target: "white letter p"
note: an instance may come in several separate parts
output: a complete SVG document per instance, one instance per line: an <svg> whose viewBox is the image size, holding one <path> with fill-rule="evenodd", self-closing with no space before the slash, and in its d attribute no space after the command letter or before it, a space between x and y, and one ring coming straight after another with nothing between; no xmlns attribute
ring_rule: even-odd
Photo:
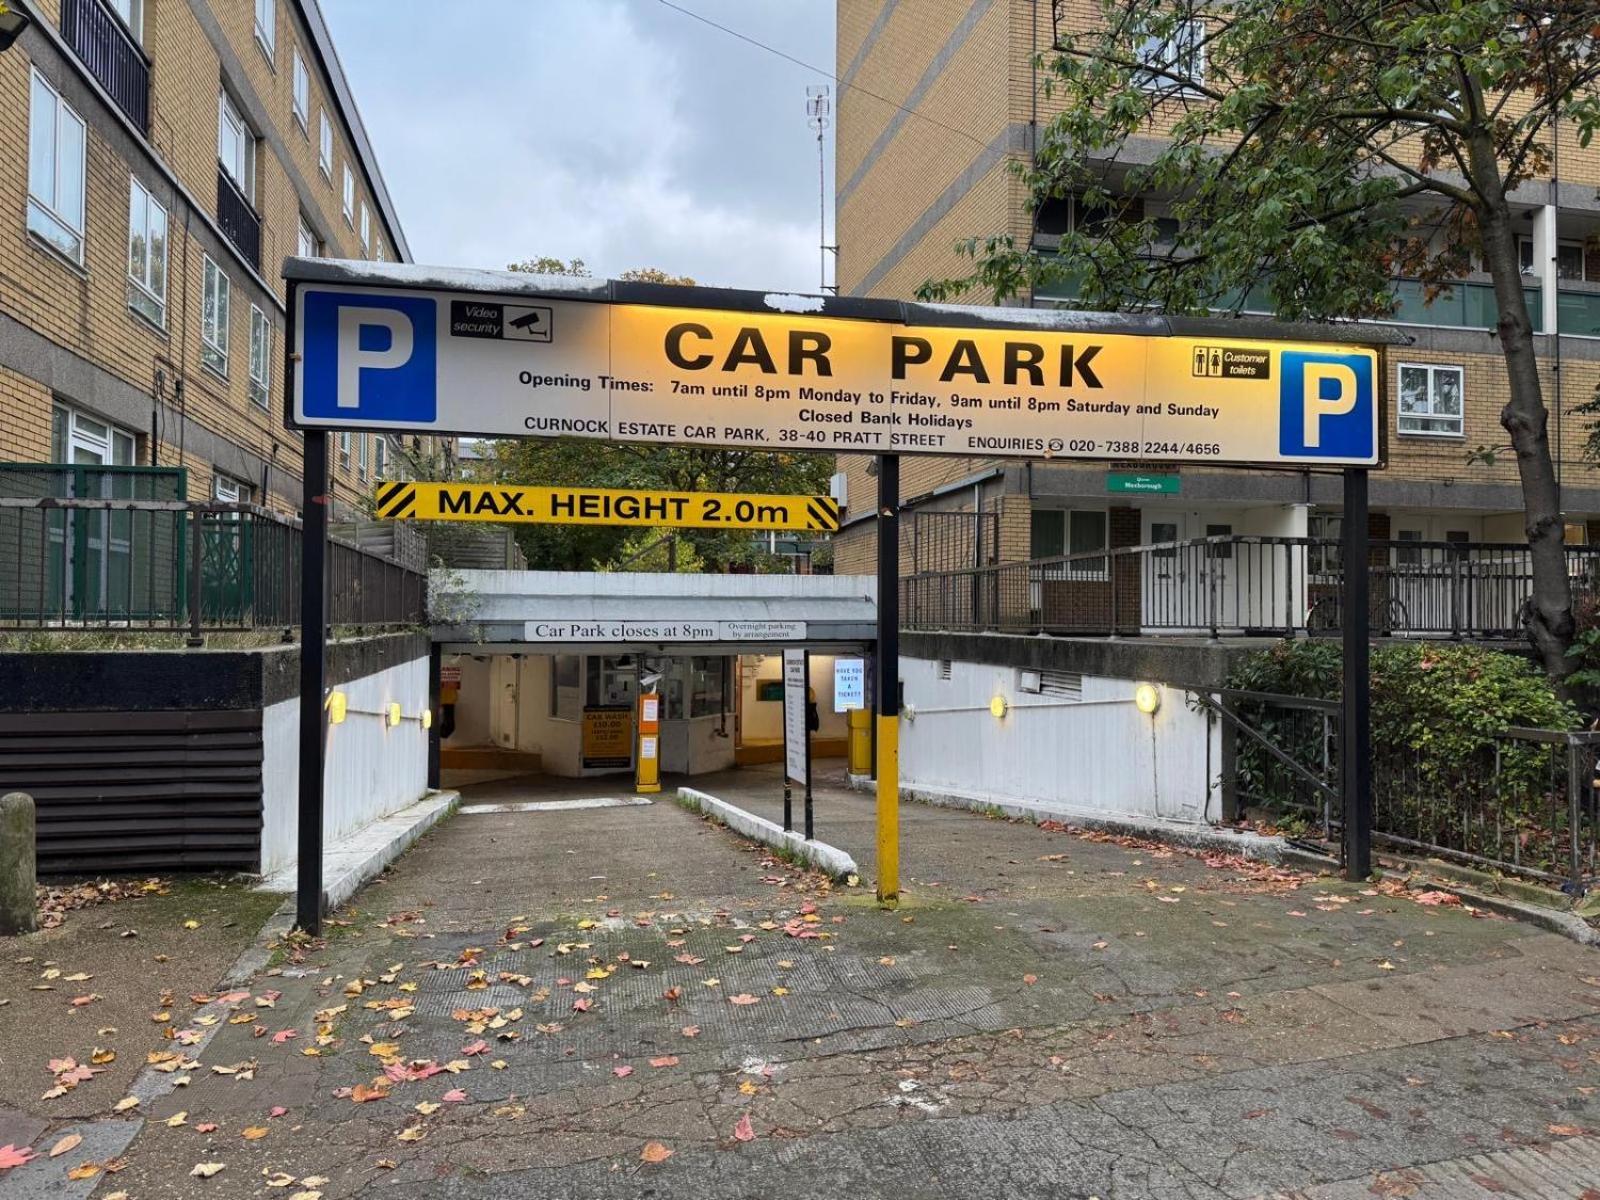
<svg viewBox="0 0 1600 1200"><path fill-rule="evenodd" d="M358 409L360 401L360 374L363 369L387 370L403 366L413 354L414 334L410 318L395 309L358 306L341 306L338 318L338 336L337 407ZM389 346L381 350L361 350L360 345L361 329L373 326L383 327L390 332Z"/></svg>
<svg viewBox="0 0 1600 1200"><path fill-rule="evenodd" d="M1342 363L1309 362L1304 365L1303 388L1303 443L1306 448L1320 447L1321 441L1321 423L1323 418L1347 414L1355 408L1358 395L1357 376L1351 367ZM1334 398L1326 399L1322 396L1324 380L1335 382L1337 386Z"/></svg>

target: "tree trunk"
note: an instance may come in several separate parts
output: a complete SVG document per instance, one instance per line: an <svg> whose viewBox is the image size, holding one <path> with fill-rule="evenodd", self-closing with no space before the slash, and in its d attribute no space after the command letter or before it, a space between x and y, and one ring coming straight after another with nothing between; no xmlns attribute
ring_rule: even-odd
<svg viewBox="0 0 1600 1200"><path fill-rule="evenodd" d="M1475 173L1493 176L1477 183L1490 202L1481 222L1486 265L1493 279L1499 313L1498 330L1509 379L1509 400L1499 417L1516 455L1525 512L1525 530L1532 562L1533 594L1523 614L1527 635L1548 676L1559 686L1578 664L1566 655L1575 635L1570 582L1567 572L1563 514L1548 436L1548 413L1543 401L1531 325L1526 309L1516 238L1491 148L1486 151L1491 170L1480 173L1480 155L1475 146L1472 161Z"/></svg>

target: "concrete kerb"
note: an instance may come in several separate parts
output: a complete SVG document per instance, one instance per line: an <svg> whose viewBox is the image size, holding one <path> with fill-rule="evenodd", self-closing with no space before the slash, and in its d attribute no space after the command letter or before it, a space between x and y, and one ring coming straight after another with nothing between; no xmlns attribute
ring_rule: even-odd
<svg viewBox="0 0 1600 1200"><path fill-rule="evenodd" d="M679 801L702 814L716 819L743 836L794 856L836 879L858 874L857 864L849 854L824 842L806 839L793 831L786 832L774 823L697 789L680 786L678 794Z"/></svg>

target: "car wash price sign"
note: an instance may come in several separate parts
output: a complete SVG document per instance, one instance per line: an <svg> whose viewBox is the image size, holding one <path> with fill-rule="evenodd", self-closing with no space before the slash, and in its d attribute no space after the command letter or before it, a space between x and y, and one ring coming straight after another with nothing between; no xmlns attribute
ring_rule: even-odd
<svg viewBox="0 0 1600 1200"><path fill-rule="evenodd" d="M380 484L374 494L375 512L379 518L454 521L478 521L692 528L836 532L839 526L839 508L830 496L814 496L670 492L622 489L533 487L396 481Z"/></svg>
<svg viewBox="0 0 1600 1200"><path fill-rule="evenodd" d="M690 303L673 300L673 288L604 284L575 293L569 281L546 280L555 295L526 292L528 277L473 274L463 277L484 293L403 285L453 280L401 264L321 269L361 283L294 279L294 386L288 419L292 426L508 436L569 436L624 442L779 450L1232 463L1284 466L1371 466L1380 459L1377 351L1339 343L1253 340L1244 321L1238 337L1177 337L1163 320L1023 310L904 305L896 302L681 289Z"/></svg>

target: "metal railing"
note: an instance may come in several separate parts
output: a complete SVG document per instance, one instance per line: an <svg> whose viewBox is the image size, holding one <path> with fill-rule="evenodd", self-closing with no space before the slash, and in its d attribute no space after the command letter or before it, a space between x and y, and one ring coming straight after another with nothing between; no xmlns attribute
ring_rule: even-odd
<svg viewBox="0 0 1600 1200"><path fill-rule="evenodd" d="M259 269L261 262L261 218L227 172L219 166L217 176L217 218L222 231L251 265Z"/></svg>
<svg viewBox="0 0 1600 1200"><path fill-rule="evenodd" d="M136 629L200 634L209 631L288 628L299 624L300 523L248 504L112 498L45 496L0 498L0 631ZM339 541L329 542L330 624L360 626L420 625L425 622L426 574Z"/></svg>
<svg viewBox="0 0 1600 1200"><path fill-rule="evenodd" d="M101 0L61 0L60 30L67 43L117 105L142 133L149 133L149 59L118 16Z"/></svg>
<svg viewBox="0 0 1600 1200"><path fill-rule="evenodd" d="M1580 896L1600 883L1600 733L1514 727L1495 732L1473 750L1447 756L1393 739L1375 728L1371 775L1374 807L1373 841L1402 853L1426 855L1546 881ZM1251 809L1332 847L1341 844L1342 802L1338 774L1341 715L1338 701L1220 689L1187 689L1205 705L1220 714L1231 731L1233 750L1225 748L1222 781L1225 813L1234 816Z"/></svg>
<svg viewBox="0 0 1600 1200"><path fill-rule="evenodd" d="M980 567L912 574L901 582L902 624L904 628L1089 635L1202 634L1213 637L1251 635L1335 635L1343 628L1341 543L1336 539L1232 535L1128 547ZM1371 541L1370 622L1374 635L1443 638L1522 638L1522 614L1534 588L1531 558L1527 544L1376 540ZM1600 591L1600 547L1567 547L1568 573L1577 597L1591 597Z"/></svg>

